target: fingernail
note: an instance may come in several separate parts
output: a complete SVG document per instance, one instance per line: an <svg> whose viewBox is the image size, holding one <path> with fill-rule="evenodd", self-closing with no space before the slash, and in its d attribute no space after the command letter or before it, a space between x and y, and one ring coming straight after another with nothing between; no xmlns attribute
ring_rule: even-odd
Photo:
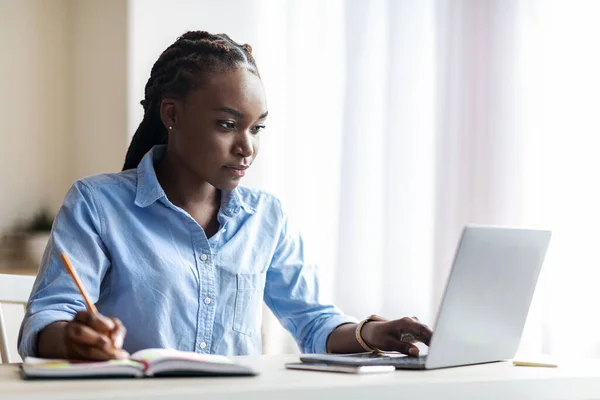
<svg viewBox="0 0 600 400"><path fill-rule="evenodd" d="M124 339L120 336L117 336L114 340L114 347L119 349L122 348Z"/></svg>
<svg viewBox="0 0 600 400"><path fill-rule="evenodd" d="M129 358L130 354L126 351L124 350L120 350L116 352L116 357L120 359L125 359Z"/></svg>
<svg viewBox="0 0 600 400"><path fill-rule="evenodd" d="M413 356L418 356L419 354L419 350L415 348L410 348L409 350L409 354Z"/></svg>

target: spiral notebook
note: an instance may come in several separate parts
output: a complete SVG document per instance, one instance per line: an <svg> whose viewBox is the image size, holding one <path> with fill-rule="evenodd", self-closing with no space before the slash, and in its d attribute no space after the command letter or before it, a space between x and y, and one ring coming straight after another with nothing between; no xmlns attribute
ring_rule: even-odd
<svg viewBox="0 0 600 400"><path fill-rule="evenodd" d="M129 359L95 362L54 359L46 359L31 357L26 357L21 367L21 373L24 379L63 379L86 378L107 378L118 377L127 378L177 376L253 376L259 374L253 368L234 362L228 357L217 355L209 355L166 349L145 349L132 354Z"/></svg>

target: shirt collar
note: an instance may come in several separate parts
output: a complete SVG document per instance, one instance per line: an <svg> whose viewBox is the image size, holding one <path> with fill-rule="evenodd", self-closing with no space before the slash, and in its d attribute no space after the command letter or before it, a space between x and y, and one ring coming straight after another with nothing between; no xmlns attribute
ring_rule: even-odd
<svg viewBox="0 0 600 400"><path fill-rule="evenodd" d="M155 163L163 158L166 149L166 145L156 145L142 159L137 168L137 183L135 203L138 206L143 208L148 206L163 198L166 199L166 194L158 181L154 167ZM248 214L253 214L256 210L243 200L237 188L232 190L222 191L221 204L221 211L226 215L231 217L238 213L240 209L244 209Z"/></svg>
<svg viewBox="0 0 600 400"><path fill-rule="evenodd" d="M137 184L135 204L140 207L146 207L152 204L161 198L166 198L165 193L158 181L154 167L154 163L160 160L164 155L166 149L166 145L160 145L158 146L154 146L141 160L137 167Z"/></svg>
<svg viewBox="0 0 600 400"><path fill-rule="evenodd" d="M243 200L239 192L239 189L235 188L235 189L228 191L222 191L221 196L221 204L220 208L223 213L228 216L231 217L238 213L242 209L248 213L252 215L255 211L255 209L245 202Z"/></svg>

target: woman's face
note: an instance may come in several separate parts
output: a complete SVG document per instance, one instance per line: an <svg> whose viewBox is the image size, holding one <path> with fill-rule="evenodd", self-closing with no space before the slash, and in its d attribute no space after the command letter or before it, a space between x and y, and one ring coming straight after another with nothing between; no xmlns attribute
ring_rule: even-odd
<svg viewBox="0 0 600 400"><path fill-rule="evenodd" d="M202 88L191 91L183 101L172 99L164 99L161 105L161 115L166 125L174 127L169 131L168 144L168 153L201 181L206 182L218 189L229 190L236 187L257 155L259 147L259 137L266 121L267 111L265 92L260 78L243 66L232 71L211 73L204 77Z"/></svg>

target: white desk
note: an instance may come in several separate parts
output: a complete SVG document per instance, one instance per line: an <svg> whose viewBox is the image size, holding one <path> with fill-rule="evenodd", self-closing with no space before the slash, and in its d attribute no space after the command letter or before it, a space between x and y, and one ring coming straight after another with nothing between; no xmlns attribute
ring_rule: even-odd
<svg viewBox="0 0 600 400"><path fill-rule="evenodd" d="M297 356L264 356L260 357L241 357L236 360L258 367L262 374L258 377L240 378L185 378L37 381L24 381L19 377L17 365L0 365L0 399L147 399L191 399L214 400L237 398L266 400L277 399L292 400L339 399L525 399L600 399L600 361L576 365L562 365L557 368L543 368L515 367L508 363L501 363L428 371L398 371L388 374L364 376L319 372L285 370L283 363L297 360Z"/></svg>

